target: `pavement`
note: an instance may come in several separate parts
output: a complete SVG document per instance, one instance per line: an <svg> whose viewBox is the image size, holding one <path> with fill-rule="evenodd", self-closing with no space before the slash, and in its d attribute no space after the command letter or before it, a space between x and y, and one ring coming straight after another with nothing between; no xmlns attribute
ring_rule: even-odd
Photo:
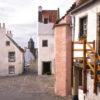
<svg viewBox="0 0 100 100"><path fill-rule="evenodd" d="M55 95L54 92L54 76L52 75L47 75L49 76L46 75L40 76L39 77L35 71L33 72L32 70L27 73L23 73L25 74L17 76L4 77L0 77L0 100L71 100L70 97L60 97Z"/></svg>

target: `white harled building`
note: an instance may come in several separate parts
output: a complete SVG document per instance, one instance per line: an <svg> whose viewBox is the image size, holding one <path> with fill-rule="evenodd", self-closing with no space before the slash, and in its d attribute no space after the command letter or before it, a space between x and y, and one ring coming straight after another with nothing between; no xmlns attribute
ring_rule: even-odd
<svg viewBox="0 0 100 100"><path fill-rule="evenodd" d="M40 5L38 12L38 16L39 14L38 19L38 75L49 74L53 74L54 72L54 37L53 26L56 21L57 17L57 10L42 10L42 8Z"/></svg>
<svg viewBox="0 0 100 100"><path fill-rule="evenodd" d="M23 54L24 56L24 51L12 38L12 36L11 31L6 31L5 24L2 25L2 27L0 23L0 76L7 76L18 75L23 73L24 65L24 58Z"/></svg>

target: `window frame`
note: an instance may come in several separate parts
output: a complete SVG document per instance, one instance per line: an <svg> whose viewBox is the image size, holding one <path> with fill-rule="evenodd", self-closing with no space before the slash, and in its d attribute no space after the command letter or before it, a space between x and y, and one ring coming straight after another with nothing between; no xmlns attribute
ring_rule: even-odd
<svg viewBox="0 0 100 100"><path fill-rule="evenodd" d="M15 74L15 66L14 65L10 65L8 68L9 75L10 74Z"/></svg>
<svg viewBox="0 0 100 100"><path fill-rule="evenodd" d="M81 38L87 38L88 25L88 16L86 15L79 18L79 40L81 40ZM84 20L86 20L86 24L85 27L86 29L84 31L84 27L83 23L84 25ZM83 32L86 31L85 33Z"/></svg>
<svg viewBox="0 0 100 100"><path fill-rule="evenodd" d="M42 47L48 47L48 40L42 40ZM45 43L44 44L44 42L45 42Z"/></svg>
<svg viewBox="0 0 100 100"><path fill-rule="evenodd" d="M49 18L47 17L48 18L44 18L44 24L48 24L49 22Z"/></svg>
<svg viewBox="0 0 100 100"><path fill-rule="evenodd" d="M9 53L8 51L8 62L15 62L15 52L14 51L10 51ZM13 53L14 56L12 57L11 53Z"/></svg>

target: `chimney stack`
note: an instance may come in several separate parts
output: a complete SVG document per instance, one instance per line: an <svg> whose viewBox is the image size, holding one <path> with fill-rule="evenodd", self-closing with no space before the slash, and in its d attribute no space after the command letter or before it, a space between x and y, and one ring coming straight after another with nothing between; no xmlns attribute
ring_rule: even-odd
<svg viewBox="0 0 100 100"><path fill-rule="evenodd" d="M38 9L38 22L42 22L42 6L39 6Z"/></svg>
<svg viewBox="0 0 100 100"><path fill-rule="evenodd" d="M38 9L39 12L42 12L42 6L39 6Z"/></svg>
<svg viewBox="0 0 100 100"><path fill-rule="evenodd" d="M12 38L13 36L11 31L7 31L7 35Z"/></svg>

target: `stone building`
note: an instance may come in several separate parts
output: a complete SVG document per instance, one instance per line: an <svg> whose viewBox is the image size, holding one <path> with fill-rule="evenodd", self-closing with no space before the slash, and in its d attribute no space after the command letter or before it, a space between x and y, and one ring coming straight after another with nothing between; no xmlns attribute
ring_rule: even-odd
<svg viewBox="0 0 100 100"><path fill-rule="evenodd" d="M24 56L23 58L24 51L12 38L12 36L11 31L6 31L5 24L2 25L2 27L0 23L0 76L8 76L22 74L23 70L24 62Z"/></svg>
<svg viewBox="0 0 100 100"><path fill-rule="evenodd" d="M38 75L47 74L54 74L54 33L52 27L53 29L53 26L57 19L58 11L56 10L43 10L41 6L40 5L38 12L39 17L38 18Z"/></svg>
<svg viewBox="0 0 100 100"><path fill-rule="evenodd" d="M73 35L74 39L73 41L77 43L75 44L74 45L74 50L77 49L81 51L74 51L74 53L73 57L76 58L78 63L82 63L83 65L84 61L86 62L86 65L82 67L80 65L76 65L77 68L74 67L76 66L72 67L76 69L76 70L73 77L75 84L74 91L75 95L79 97L77 97L72 100L99 100L100 98L100 0L77 0L76 4L76 8L71 12L72 14L73 24L72 22L73 28ZM85 39L86 41L86 51L84 52L82 52L82 49L84 49L84 46L82 46L82 39ZM83 58L84 60L84 53L86 52L85 56L85 60L81 61ZM92 42L94 43L92 47ZM76 79L77 81L76 83L75 81ZM91 43L90 45L88 44ZM92 54L93 56L90 55ZM94 41L96 42L93 42ZM89 50L91 51L88 51Z"/></svg>

